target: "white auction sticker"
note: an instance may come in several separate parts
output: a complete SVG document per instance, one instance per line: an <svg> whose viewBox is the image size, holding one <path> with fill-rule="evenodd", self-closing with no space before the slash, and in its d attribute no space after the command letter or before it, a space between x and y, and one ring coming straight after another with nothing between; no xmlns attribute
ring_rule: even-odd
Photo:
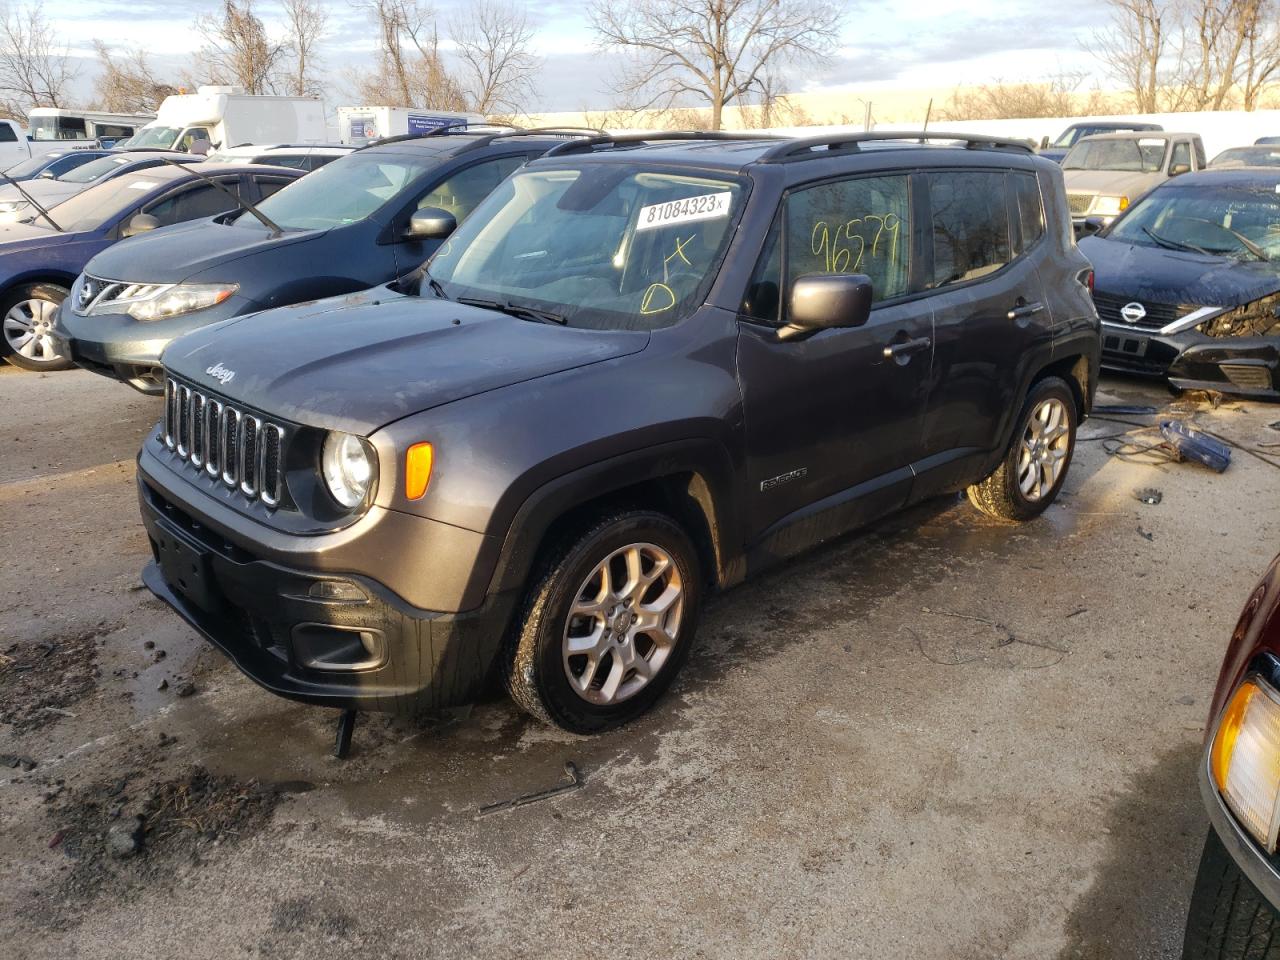
<svg viewBox="0 0 1280 960"><path fill-rule="evenodd" d="M636 230L642 231L679 223L684 223L718 218L727 216L730 208L731 192L725 191L681 199L642 207L638 216Z"/></svg>
<svg viewBox="0 0 1280 960"><path fill-rule="evenodd" d="M128 186L129 189L140 190L152 189L156 184L152 181L142 180L132 182Z"/></svg>

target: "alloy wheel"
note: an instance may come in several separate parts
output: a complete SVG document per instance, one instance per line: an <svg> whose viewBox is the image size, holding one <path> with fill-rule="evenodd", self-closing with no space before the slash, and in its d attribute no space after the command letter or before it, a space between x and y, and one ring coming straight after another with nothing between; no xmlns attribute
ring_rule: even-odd
<svg viewBox="0 0 1280 960"><path fill-rule="evenodd" d="M1040 402L1032 411L1023 434L1018 465L1018 484L1023 497L1030 502L1038 502L1052 491L1063 471L1070 448L1070 415L1064 402L1056 397L1048 397Z"/></svg>

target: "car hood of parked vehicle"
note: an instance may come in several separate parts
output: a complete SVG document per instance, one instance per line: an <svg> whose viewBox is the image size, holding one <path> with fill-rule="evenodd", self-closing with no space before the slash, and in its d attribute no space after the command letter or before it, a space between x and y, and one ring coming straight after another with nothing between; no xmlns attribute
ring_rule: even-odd
<svg viewBox="0 0 1280 960"><path fill-rule="evenodd" d="M252 225L240 226L234 222L225 224L223 215L169 226L157 231L140 234L100 252L88 265L85 272L95 277L131 282L162 283L177 283L196 278L207 271L262 251L312 240L324 235L325 231L289 231L274 237L254 221ZM217 280L234 281L235 276L219 276Z"/></svg>
<svg viewBox="0 0 1280 960"><path fill-rule="evenodd" d="M181 337L166 349L161 359L169 372L261 412L297 423L367 435L396 420L447 403L533 379L638 352L648 344L648 332L584 330L520 319L503 313L428 297L404 296L385 286L352 294L260 312L214 324Z"/></svg>
<svg viewBox="0 0 1280 960"><path fill-rule="evenodd" d="M1094 170L1068 169L1064 171L1067 193L1095 193L1103 195L1126 196L1132 201L1152 186L1166 179L1161 172L1130 172L1110 170Z"/></svg>
<svg viewBox="0 0 1280 960"><path fill-rule="evenodd" d="M36 248L43 248L68 242L83 236L78 232L59 232L40 225L14 223L12 224L0 224L0 253L14 253Z"/></svg>
<svg viewBox="0 0 1280 960"><path fill-rule="evenodd" d="M1205 255L1111 240L1104 237L1086 237L1080 241L1080 249L1093 264L1097 292L1109 295L1166 304L1233 307L1243 305L1280 290L1280 262Z"/></svg>
<svg viewBox="0 0 1280 960"><path fill-rule="evenodd" d="M50 179L37 179L22 183L23 190L19 191L15 186L6 184L0 187L0 202L26 201L23 191L47 209L94 184L71 183Z"/></svg>

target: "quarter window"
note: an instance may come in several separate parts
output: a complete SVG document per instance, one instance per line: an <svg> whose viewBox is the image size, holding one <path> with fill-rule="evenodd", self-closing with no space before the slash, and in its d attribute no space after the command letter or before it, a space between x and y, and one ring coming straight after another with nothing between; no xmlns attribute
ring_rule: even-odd
<svg viewBox="0 0 1280 960"><path fill-rule="evenodd" d="M1003 173L992 171L956 172L929 173L934 263L931 287L935 288L976 279L996 271L1011 261L1010 227Z"/></svg>
<svg viewBox="0 0 1280 960"><path fill-rule="evenodd" d="M1045 221L1041 195L1037 179L1034 174L1017 172L1008 174L1014 195L1016 214L1020 231L1020 245L1016 252L1020 254L1031 248L1045 232Z"/></svg>
<svg viewBox="0 0 1280 960"><path fill-rule="evenodd" d="M800 276L825 273L864 274L872 280L874 301L888 300L908 292L910 202L907 176L869 177L818 185L791 193L786 202L786 289Z"/></svg>

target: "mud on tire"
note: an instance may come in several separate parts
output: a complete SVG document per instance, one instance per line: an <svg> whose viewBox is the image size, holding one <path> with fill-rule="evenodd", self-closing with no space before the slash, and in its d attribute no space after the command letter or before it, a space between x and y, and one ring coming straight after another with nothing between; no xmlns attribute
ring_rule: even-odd
<svg viewBox="0 0 1280 960"><path fill-rule="evenodd" d="M552 548L544 557L541 572L530 589L502 664L507 690L518 705L533 716L579 734L596 733L627 722L649 709L669 687L687 657L697 626L703 587L697 551L685 530L668 516L644 509L614 512Z"/></svg>

